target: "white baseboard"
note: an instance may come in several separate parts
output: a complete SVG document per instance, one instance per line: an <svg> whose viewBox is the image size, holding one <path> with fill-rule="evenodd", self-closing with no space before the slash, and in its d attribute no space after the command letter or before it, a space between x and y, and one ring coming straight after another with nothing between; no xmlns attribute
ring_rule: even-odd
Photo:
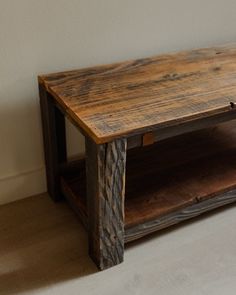
<svg viewBox="0 0 236 295"><path fill-rule="evenodd" d="M21 199L28 197L33 195L42 193L46 191L46 186L45 169L46 168L42 167L37 169L18 174L17 175L9 176L0 179L0 205L15 201Z"/></svg>

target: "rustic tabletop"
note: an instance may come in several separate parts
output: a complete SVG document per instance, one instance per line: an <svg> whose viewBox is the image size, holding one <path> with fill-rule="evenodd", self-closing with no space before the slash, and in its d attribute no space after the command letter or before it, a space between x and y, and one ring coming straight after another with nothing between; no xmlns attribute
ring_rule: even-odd
<svg viewBox="0 0 236 295"><path fill-rule="evenodd" d="M158 127L169 126L229 111L231 102L236 101L236 43L230 45L206 49L195 50L120 63L40 76L39 80L54 97L72 119L89 135L98 143L103 143L119 137L128 137L135 134L141 134Z"/></svg>

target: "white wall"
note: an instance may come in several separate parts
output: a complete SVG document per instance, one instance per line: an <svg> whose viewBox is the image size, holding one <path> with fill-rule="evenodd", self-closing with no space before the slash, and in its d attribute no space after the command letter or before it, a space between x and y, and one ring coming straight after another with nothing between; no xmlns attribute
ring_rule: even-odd
<svg viewBox="0 0 236 295"><path fill-rule="evenodd" d="M208 46L225 42L230 42L236 40L236 0L230 0L98 0L0 0L0 203L4 203L45 191L45 177L37 83L37 74L46 73L106 63L147 56L176 50ZM83 140L73 129L69 128L69 147L70 153L83 152Z"/></svg>

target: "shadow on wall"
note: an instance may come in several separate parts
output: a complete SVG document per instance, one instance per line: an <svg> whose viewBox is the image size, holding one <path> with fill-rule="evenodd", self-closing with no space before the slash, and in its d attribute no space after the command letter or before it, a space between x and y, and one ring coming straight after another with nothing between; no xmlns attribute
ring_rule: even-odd
<svg viewBox="0 0 236 295"><path fill-rule="evenodd" d="M45 171L42 134L41 127L41 118L38 94L37 74L36 76L28 76L12 82L10 85L6 85L6 90L3 86L0 90L0 134L1 136L0 145L0 204L2 204L43 192L46 190L45 177ZM73 156L84 153L84 140L82 135L67 121L68 156ZM29 79L33 80L27 88Z"/></svg>
<svg viewBox="0 0 236 295"><path fill-rule="evenodd" d="M16 97L15 89L19 88L19 84L24 84L25 80L23 79L19 81L15 81L9 88L7 95L4 95L4 86L1 90L2 94L0 92L0 132L1 136L0 145L0 204L5 203L37 193L39 193L45 190L44 168L43 157L42 142L41 125L39 107L37 96L33 100L32 93L32 88L25 92L24 98L17 100ZM19 96L21 96L21 91L24 92L24 88L19 91ZM36 83L31 87L36 86Z"/></svg>

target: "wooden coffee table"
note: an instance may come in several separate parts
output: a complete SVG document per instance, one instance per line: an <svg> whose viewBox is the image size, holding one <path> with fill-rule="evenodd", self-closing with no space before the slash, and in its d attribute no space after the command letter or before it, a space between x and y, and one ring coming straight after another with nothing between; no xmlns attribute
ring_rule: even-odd
<svg viewBox="0 0 236 295"><path fill-rule="evenodd" d="M54 200L59 200L64 195L78 214L88 231L90 255L101 270L123 262L124 244L158 230L195 216L217 207L236 201L236 124L234 120L236 115L236 44L213 48L195 50L78 70L39 76L39 82L43 129L48 191ZM70 162L67 156L65 134L65 115L78 128L85 137L86 147L86 158Z"/></svg>

